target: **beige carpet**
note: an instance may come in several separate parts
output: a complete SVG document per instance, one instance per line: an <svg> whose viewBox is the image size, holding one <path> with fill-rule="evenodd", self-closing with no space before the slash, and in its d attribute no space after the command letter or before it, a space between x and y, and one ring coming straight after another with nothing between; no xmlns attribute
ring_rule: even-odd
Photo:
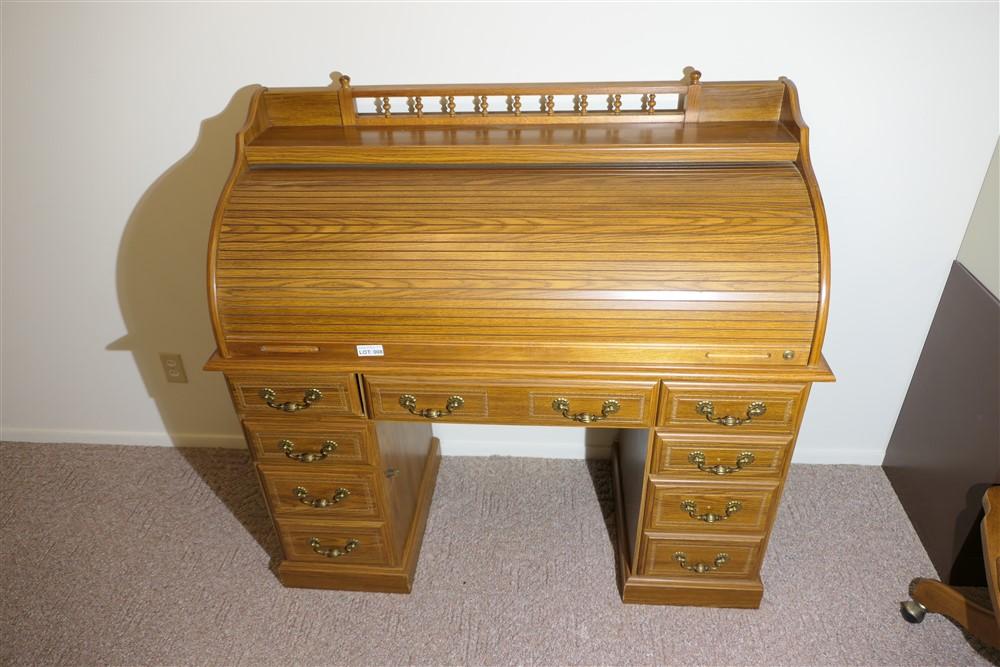
<svg viewBox="0 0 1000 667"><path fill-rule="evenodd" d="M2 581L0 660L4 665L302 664L389 665L401 664L832 665L989 665L988 656L948 621L935 615L916 627L902 621L896 609L913 577L935 574L880 468L848 466L793 466L763 573L766 590L762 608L752 611L622 605L617 596L607 518L611 515L606 464L509 458L444 458L413 594L406 596L283 589L267 568L278 549L245 454L238 451L99 446L7 444L0 447L0 506Z"/></svg>

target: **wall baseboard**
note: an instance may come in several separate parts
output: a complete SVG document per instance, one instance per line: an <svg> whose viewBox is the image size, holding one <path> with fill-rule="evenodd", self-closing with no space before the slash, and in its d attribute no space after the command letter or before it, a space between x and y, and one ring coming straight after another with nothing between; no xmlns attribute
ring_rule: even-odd
<svg viewBox="0 0 1000 667"><path fill-rule="evenodd" d="M870 465L881 466L884 455L884 449L875 450L832 448L804 448L798 446L792 457L792 464L860 465Z"/></svg>
<svg viewBox="0 0 1000 667"><path fill-rule="evenodd" d="M153 432L94 431L9 428L3 427L0 431L0 441L34 443L65 443L181 447L213 447L242 450L246 445L242 435L216 434L170 434ZM494 437L479 438L464 432L461 437L450 437L446 434L439 434L443 456L497 456L566 459L604 459L610 456L610 446L604 443L562 442L545 439L498 440ZM884 450L826 448L798 448L793 457L793 464L881 465L884 455Z"/></svg>
<svg viewBox="0 0 1000 667"><path fill-rule="evenodd" d="M242 435L214 434L169 434L162 432L91 431L48 429L32 429L0 427L0 441L9 442L94 444L181 447L212 447L238 449L247 447Z"/></svg>

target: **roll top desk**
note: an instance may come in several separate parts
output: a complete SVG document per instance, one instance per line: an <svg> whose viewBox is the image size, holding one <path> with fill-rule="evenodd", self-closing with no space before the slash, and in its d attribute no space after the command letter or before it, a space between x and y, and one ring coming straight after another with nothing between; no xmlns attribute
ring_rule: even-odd
<svg viewBox="0 0 1000 667"><path fill-rule="evenodd" d="M287 586L397 592L410 590L441 458L432 421L620 429L613 458L619 582L625 602L757 607L762 595L760 569L811 383L833 379L821 353L828 304L829 256L825 218L794 86L789 80L712 83L691 70L681 82L353 86L345 75L329 88L257 88L238 138L236 160L213 219L208 260L209 303L218 349L206 368L224 371L282 548L278 577Z"/></svg>

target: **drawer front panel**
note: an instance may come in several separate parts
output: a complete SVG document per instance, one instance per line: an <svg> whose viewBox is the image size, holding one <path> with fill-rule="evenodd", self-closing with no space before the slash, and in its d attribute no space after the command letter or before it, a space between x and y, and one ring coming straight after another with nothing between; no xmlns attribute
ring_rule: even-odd
<svg viewBox="0 0 1000 667"><path fill-rule="evenodd" d="M425 380L421 379L365 377L373 418L410 419L431 419L440 421L594 426L600 427L644 426L653 424L657 383L652 381L593 382L584 380L551 382L545 381L502 381L477 383L467 378ZM412 410L400 402L406 396L412 396L415 402ZM452 404L453 410L448 413L449 401L453 397L462 398L462 405ZM426 409L438 412L419 414Z"/></svg>
<svg viewBox="0 0 1000 667"><path fill-rule="evenodd" d="M651 470L653 474L707 480L779 479L792 444L791 437L746 436L726 438L708 434L683 434L662 432L657 434L654 446L654 457Z"/></svg>
<svg viewBox="0 0 1000 667"><path fill-rule="evenodd" d="M371 378L366 376L365 381L373 418L406 419L441 421L480 421L490 418L490 399L487 387L465 379L434 381L400 378ZM438 411L437 416L431 411Z"/></svg>
<svg viewBox="0 0 1000 667"><path fill-rule="evenodd" d="M285 556L288 560L320 562L348 566L353 565L386 566L391 564L388 540L382 523L338 524L329 522L280 519L276 519L275 523ZM339 550L340 556L328 550ZM325 551L331 555L319 553Z"/></svg>
<svg viewBox="0 0 1000 667"><path fill-rule="evenodd" d="M802 405L805 385L719 384L676 382L665 382L661 392L659 424L667 427L729 435L748 433L771 432L793 434Z"/></svg>
<svg viewBox="0 0 1000 667"><path fill-rule="evenodd" d="M686 536L653 537L646 535L643 539L642 561L640 565L640 574L677 578L706 579L747 579L758 576L762 557L761 539L741 540L733 538L722 540L709 540Z"/></svg>
<svg viewBox="0 0 1000 667"><path fill-rule="evenodd" d="M351 519L378 519L380 515L374 472L362 470L344 470L316 472L292 469L287 466L258 466L262 482L272 514L276 516L298 516L303 518L340 520Z"/></svg>
<svg viewBox="0 0 1000 667"><path fill-rule="evenodd" d="M315 376L276 376L244 376L228 377L235 407L239 413L246 415L266 415L289 419L336 415L363 415L356 374L342 374Z"/></svg>
<svg viewBox="0 0 1000 667"><path fill-rule="evenodd" d="M368 464L375 462L367 425L363 422L328 422L292 423L282 420L274 422L255 420L244 421L244 428L250 450L258 463L285 463L300 466L304 469L323 469L348 464Z"/></svg>
<svg viewBox="0 0 1000 667"><path fill-rule="evenodd" d="M752 485L702 484L685 481L650 481L648 505L650 509L647 525L648 529L661 532L684 531L695 531L707 534L733 532L745 532L763 534L767 529L777 490L777 483Z"/></svg>

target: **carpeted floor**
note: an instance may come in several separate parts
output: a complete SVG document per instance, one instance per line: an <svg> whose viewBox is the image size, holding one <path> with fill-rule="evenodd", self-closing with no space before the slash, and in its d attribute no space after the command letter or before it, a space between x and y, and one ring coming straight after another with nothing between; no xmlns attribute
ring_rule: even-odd
<svg viewBox="0 0 1000 667"><path fill-rule="evenodd" d="M762 607L755 611L621 605L616 588L608 519L612 511L606 463L507 458L444 458L413 593L408 596L283 589L267 568L278 548L245 453L238 451L105 446L8 444L0 446L0 558L2 563L0 661L3 665L303 664L332 665L460 664L771 665L975 665L997 659L942 617L931 615L919 626L905 624L896 610L912 577L936 575L880 468L851 466L793 466L763 572L766 589Z"/></svg>

